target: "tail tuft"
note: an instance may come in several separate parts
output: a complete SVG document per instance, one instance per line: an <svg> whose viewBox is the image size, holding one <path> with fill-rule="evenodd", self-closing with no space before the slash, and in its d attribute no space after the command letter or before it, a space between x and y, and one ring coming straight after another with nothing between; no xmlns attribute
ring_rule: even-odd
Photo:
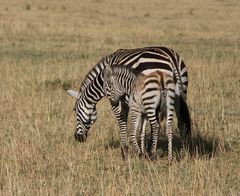
<svg viewBox="0 0 240 196"><path fill-rule="evenodd" d="M184 98L185 97L180 96L180 104L181 112L181 116L184 120L184 123L186 127L186 137L191 137L191 119L189 110L186 102Z"/></svg>

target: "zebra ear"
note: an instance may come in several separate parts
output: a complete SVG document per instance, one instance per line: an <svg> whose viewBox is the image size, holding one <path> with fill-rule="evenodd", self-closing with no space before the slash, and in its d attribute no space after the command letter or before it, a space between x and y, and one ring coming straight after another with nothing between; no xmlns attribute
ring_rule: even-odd
<svg viewBox="0 0 240 196"><path fill-rule="evenodd" d="M112 75L112 67L111 69L110 65L107 64L105 68L106 72L106 76L108 77Z"/></svg>
<svg viewBox="0 0 240 196"><path fill-rule="evenodd" d="M67 93L72 97L77 99L80 95L81 94L77 91L70 89L66 91L68 92Z"/></svg>

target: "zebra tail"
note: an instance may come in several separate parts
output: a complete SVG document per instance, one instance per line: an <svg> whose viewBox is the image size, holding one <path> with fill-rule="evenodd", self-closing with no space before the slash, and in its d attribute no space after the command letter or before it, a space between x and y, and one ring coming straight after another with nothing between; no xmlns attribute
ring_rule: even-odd
<svg viewBox="0 0 240 196"><path fill-rule="evenodd" d="M191 119L190 114L187 103L186 102L184 97L180 96L180 105L181 115L183 118L185 122L186 126L186 137L191 137Z"/></svg>

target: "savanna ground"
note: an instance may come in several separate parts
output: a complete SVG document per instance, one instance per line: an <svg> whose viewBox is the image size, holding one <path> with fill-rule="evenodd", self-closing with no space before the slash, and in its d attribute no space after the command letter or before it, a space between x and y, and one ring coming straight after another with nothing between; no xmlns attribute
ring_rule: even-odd
<svg viewBox="0 0 240 196"><path fill-rule="evenodd" d="M86 1L56 1L34 1L16 0L10 1L0 0L0 141L0 195L158 195L240 195L240 189L240 98L240 33L240 0L204 0L160 1L156 0L148 1L130 0L126 2L105 0ZM188 101L193 122L193 138L191 154L180 161L175 160L171 166L167 165L166 139L163 132L160 137L157 161L151 162L146 159L131 158L125 162L121 159L119 142L118 127L108 101L104 98L97 104L98 120L90 131L87 142L79 143L73 137L76 119L73 111L74 100L67 95L64 89L70 86L77 89L88 72L102 57L120 48L132 48L156 45L168 46L176 50L186 62L189 73L189 88ZM174 152L176 157L179 143L178 132L175 124Z"/></svg>

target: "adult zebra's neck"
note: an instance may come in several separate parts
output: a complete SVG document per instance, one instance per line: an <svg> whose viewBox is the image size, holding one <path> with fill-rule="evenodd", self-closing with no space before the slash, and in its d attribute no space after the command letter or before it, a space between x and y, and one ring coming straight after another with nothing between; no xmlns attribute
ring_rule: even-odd
<svg viewBox="0 0 240 196"><path fill-rule="evenodd" d="M90 103L88 104L96 105L99 100L103 97L105 96L104 85L104 77L103 72L105 68L106 61L106 57L100 61L86 76L84 80L81 85L80 90L81 95L82 93L82 97L86 102Z"/></svg>

